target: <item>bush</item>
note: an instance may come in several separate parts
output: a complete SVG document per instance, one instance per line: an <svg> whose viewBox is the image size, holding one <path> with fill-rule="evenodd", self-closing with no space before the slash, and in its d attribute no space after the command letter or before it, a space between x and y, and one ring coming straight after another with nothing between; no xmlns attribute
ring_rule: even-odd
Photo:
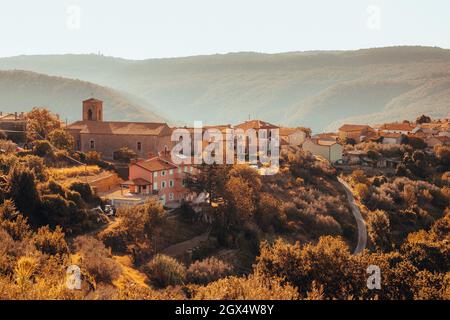
<svg viewBox="0 0 450 320"><path fill-rule="evenodd" d="M46 140L37 140L33 142L33 152L36 156L43 157L47 156L51 154L52 154L52 147L48 141Z"/></svg>
<svg viewBox="0 0 450 320"><path fill-rule="evenodd" d="M57 148L62 149L69 150L73 149L74 145L74 140L72 136L63 129L56 129L49 133L48 137L51 143Z"/></svg>
<svg viewBox="0 0 450 320"><path fill-rule="evenodd" d="M124 147L120 149L113 152L113 159L119 161L119 162L128 163L133 159L137 158L137 154L132 150L130 148Z"/></svg>
<svg viewBox="0 0 450 320"><path fill-rule="evenodd" d="M197 288L195 291L194 299L212 300L295 300L299 298L299 295L296 289L290 284L280 280L279 278L273 277L267 277L259 275L251 275L248 277L231 277L219 280L215 282L211 283L204 287Z"/></svg>
<svg viewBox="0 0 450 320"><path fill-rule="evenodd" d="M81 236L74 239L75 247L82 257L81 267L85 269L90 275L94 277L97 282L110 283L121 275L121 269L119 264L112 258L110 250L107 249L103 243L90 236Z"/></svg>
<svg viewBox="0 0 450 320"><path fill-rule="evenodd" d="M216 258L208 258L201 261L197 261L191 264L187 270L187 281L191 283L200 284L206 284L210 282L215 281L221 278L231 275L232 271L232 266Z"/></svg>
<svg viewBox="0 0 450 320"><path fill-rule="evenodd" d="M171 286L180 285L184 283L186 276L186 268L176 260L170 257L163 255L158 254L144 267L144 271L148 276L151 282L155 285L162 288L164 287Z"/></svg>
<svg viewBox="0 0 450 320"><path fill-rule="evenodd" d="M36 233L33 238L33 242L36 248L40 251L45 254L54 255L58 254L61 255L68 253L68 246L65 240L64 234L60 226L56 227L55 231L53 233L47 225L38 229Z"/></svg>

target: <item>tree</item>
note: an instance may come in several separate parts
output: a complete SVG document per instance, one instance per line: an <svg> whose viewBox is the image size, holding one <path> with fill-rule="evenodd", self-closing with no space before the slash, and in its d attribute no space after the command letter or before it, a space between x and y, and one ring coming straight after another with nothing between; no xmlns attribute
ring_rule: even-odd
<svg viewBox="0 0 450 320"><path fill-rule="evenodd" d="M28 168L22 165L17 165L13 167L8 176L8 195L14 202L20 212L29 217L32 222L36 222L37 218L34 214L39 205L40 198L35 182L35 177L32 171Z"/></svg>
<svg viewBox="0 0 450 320"><path fill-rule="evenodd" d="M53 149L50 143L46 140L35 140L33 144L34 144L33 149L33 153L38 156L40 157L44 157L52 153L53 151Z"/></svg>
<svg viewBox="0 0 450 320"><path fill-rule="evenodd" d="M198 173L194 175L187 175L186 180L186 185L189 190L197 193L206 192L209 196L210 205L211 203L221 201L223 196L227 179L229 169L227 166L215 164L209 165L203 163L202 165L198 166Z"/></svg>
<svg viewBox="0 0 450 320"><path fill-rule="evenodd" d="M377 249L382 250L387 250L391 248L390 229L390 224L388 215L384 211L380 210L376 210L369 213L368 222L367 220L368 229L368 233L371 240Z"/></svg>
<svg viewBox="0 0 450 320"><path fill-rule="evenodd" d="M59 128L60 129L56 129L49 133L48 137L50 141L51 144L60 149L69 150L73 149L74 145L74 138L68 133L63 129Z"/></svg>
<svg viewBox="0 0 450 320"><path fill-rule="evenodd" d="M429 123L431 122L431 118L430 117L425 115L423 115L419 116L416 120L416 124Z"/></svg>
<svg viewBox="0 0 450 320"><path fill-rule="evenodd" d="M113 159L123 163L129 163L132 159L136 159L138 157L136 153L131 149L127 147L123 147L113 152Z"/></svg>
<svg viewBox="0 0 450 320"><path fill-rule="evenodd" d="M54 130L61 128L61 123L59 119L55 116L48 110L44 108L38 108L36 107L32 109L32 111L28 112L26 116L27 124L27 138L30 140L43 139L47 139L49 134Z"/></svg>
<svg viewBox="0 0 450 320"><path fill-rule="evenodd" d="M409 145L414 149L425 149L427 146L423 139L417 137L411 136L407 136L404 141L405 143Z"/></svg>

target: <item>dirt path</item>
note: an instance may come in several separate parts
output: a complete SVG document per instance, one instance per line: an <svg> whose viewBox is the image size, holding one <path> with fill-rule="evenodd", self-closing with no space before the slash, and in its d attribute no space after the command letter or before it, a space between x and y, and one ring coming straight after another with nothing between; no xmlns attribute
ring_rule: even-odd
<svg viewBox="0 0 450 320"><path fill-rule="evenodd" d="M186 241L175 244L166 248L159 253L170 256L175 258L181 256L186 253L189 249L192 249L196 247L209 238L209 233L210 235L211 230L209 230L203 234L200 235Z"/></svg>
<svg viewBox="0 0 450 320"><path fill-rule="evenodd" d="M357 223L358 233L358 242L353 254L358 254L362 252L366 248L367 242L367 231L365 222L357 205L356 204L354 197L348 184L342 178L338 177L338 180L344 188L346 193L349 205Z"/></svg>

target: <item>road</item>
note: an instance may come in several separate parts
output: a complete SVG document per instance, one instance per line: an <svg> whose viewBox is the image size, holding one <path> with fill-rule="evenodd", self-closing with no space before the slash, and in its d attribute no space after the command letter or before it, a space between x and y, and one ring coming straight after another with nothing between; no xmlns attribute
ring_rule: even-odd
<svg viewBox="0 0 450 320"><path fill-rule="evenodd" d="M366 247L367 243L367 231L365 222L357 205L356 205L354 197L350 188L346 181L345 181L338 176L338 180L344 188L352 213L356 219L358 231L358 242L356 247L353 253L355 255L363 252Z"/></svg>

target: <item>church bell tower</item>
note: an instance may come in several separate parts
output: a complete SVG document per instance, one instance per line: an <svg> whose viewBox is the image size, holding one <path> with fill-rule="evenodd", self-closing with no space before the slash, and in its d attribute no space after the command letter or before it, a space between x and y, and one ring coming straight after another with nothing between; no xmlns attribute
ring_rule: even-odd
<svg viewBox="0 0 450 320"><path fill-rule="evenodd" d="M103 101L96 99L93 98L83 101L83 121L103 121Z"/></svg>

